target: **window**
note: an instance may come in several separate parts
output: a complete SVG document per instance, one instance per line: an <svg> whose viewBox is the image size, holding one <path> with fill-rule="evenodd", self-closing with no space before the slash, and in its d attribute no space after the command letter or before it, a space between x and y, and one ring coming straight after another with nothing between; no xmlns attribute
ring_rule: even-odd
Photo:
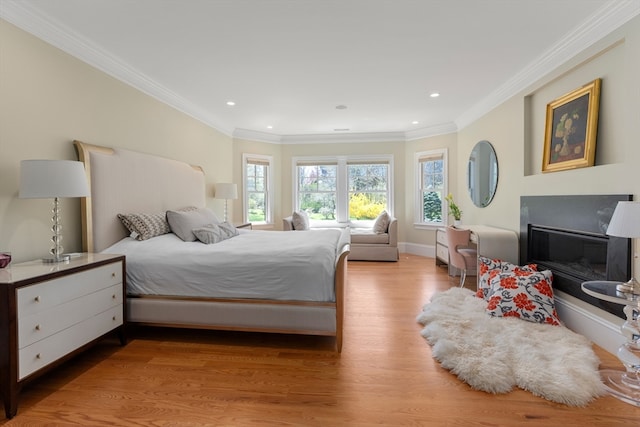
<svg viewBox="0 0 640 427"><path fill-rule="evenodd" d="M357 221L373 221L381 211L386 209L392 215L391 190L392 186L391 177L392 156L360 157L345 157L294 159L296 182L294 198L294 210L305 210L313 221L320 221L346 223Z"/></svg>
<svg viewBox="0 0 640 427"><path fill-rule="evenodd" d="M388 173L389 165L385 163L348 163L349 211L349 220L366 220L375 219L381 212L387 208L388 184Z"/></svg>
<svg viewBox="0 0 640 427"><path fill-rule="evenodd" d="M298 210L304 210L309 214L310 219L323 220L335 220L337 212L337 164L332 164L324 162L323 164L299 164L297 168Z"/></svg>
<svg viewBox="0 0 640 427"><path fill-rule="evenodd" d="M444 149L416 153L416 177L417 183L416 206L415 210L417 214L416 222L425 225L434 225L439 226L446 224L447 214L447 207L444 198L447 193L447 151Z"/></svg>
<svg viewBox="0 0 640 427"><path fill-rule="evenodd" d="M273 222L272 177L272 157L248 154L243 154L244 174L244 222L250 222L256 224L264 224Z"/></svg>

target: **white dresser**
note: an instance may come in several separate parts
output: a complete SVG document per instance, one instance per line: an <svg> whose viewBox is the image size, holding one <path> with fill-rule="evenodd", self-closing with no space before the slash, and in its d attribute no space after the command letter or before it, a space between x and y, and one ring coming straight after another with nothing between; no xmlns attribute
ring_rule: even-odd
<svg viewBox="0 0 640 427"><path fill-rule="evenodd" d="M67 263L47 264L37 261L14 264L0 271L0 387L2 392L6 415L9 419L16 414L18 395L23 383L36 377L82 350L89 344L113 331L117 331L122 345L126 343L125 328L125 257L120 255L92 254L76 254Z"/></svg>

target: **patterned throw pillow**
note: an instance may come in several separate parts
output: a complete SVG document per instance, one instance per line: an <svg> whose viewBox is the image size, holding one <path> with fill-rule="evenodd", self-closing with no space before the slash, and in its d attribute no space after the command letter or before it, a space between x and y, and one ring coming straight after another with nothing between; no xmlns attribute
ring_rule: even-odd
<svg viewBox="0 0 640 427"><path fill-rule="evenodd" d="M294 230L309 230L310 225L309 220L308 214L304 211L297 211L292 213L292 219Z"/></svg>
<svg viewBox="0 0 640 427"><path fill-rule="evenodd" d="M214 244L238 235L239 233L236 228L227 222L225 222L218 224L209 224L203 227L192 230L197 239L203 243L208 244Z"/></svg>
<svg viewBox="0 0 640 427"><path fill-rule="evenodd" d="M532 322L560 325L554 302L552 286L553 276L551 270L546 270L539 272L519 270L519 272L501 273L493 276L490 281L491 293L486 310L493 317L515 317Z"/></svg>
<svg viewBox="0 0 640 427"><path fill-rule="evenodd" d="M118 214L117 216L130 233L130 237L131 237L137 240L146 240L150 238L169 233L170 229L166 219L165 213L150 214L140 213L133 213L131 214Z"/></svg>
<svg viewBox="0 0 640 427"><path fill-rule="evenodd" d="M378 216L375 221L373 227L373 231L377 234L382 234L387 233L388 229L391 219L389 215L386 210L383 210Z"/></svg>
<svg viewBox="0 0 640 427"><path fill-rule="evenodd" d="M485 257L479 256L478 259L479 268L478 272L479 276L478 284L477 297L487 300L491 296L490 287L490 280L496 275L501 273L520 272L533 272L537 271L537 264L529 264L524 266L520 266L498 259L492 259Z"/></svg>

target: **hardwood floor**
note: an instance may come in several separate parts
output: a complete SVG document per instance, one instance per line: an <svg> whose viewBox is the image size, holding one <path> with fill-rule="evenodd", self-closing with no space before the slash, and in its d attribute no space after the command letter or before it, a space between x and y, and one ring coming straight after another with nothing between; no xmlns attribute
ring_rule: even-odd
<svg viewBox="0 0 640 427"><path fill-rule="evenodd" d="M448 277L444 268L436 268L433 259L402 254L399 263L349 262L344 345L342 354L333 353L333 339L322 337L147 328L133 329L128 345L120 347L115 339L100 344L28 385L21 394L17 416L10 420L0 420L0 426L51 425L198 426L202 425L231 426L261 425L330 426L405 425L418 426L640 426L640 409L608 396L600 398L585 408L574 408L550 402L518 389L501 396L472 390L432 359L430 347L419 334L421 328L414 319L432 295L457 284L457 279ZM603 367L619 369L621 365L613 355L596 348ZM469 287L476 278L470 277L467 282Z"/></svg>

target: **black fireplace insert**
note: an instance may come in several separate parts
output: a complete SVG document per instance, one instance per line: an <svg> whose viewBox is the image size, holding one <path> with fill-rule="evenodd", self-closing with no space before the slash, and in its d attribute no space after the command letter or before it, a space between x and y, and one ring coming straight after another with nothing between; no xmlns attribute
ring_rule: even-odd
<svg viewBox="0 0 640 427"><path fill-rule="evenodd" d="M571 196L521 196L520 242L520 263L537 263L540 269L550 269L554 276L553 287L622 318L625 318L620 305L606 302L589 296L581 290L582 282L591 280L626 281L631 277L631 239L607 236L606 231L609 221L618 201L632 200L632 195L575 195Z"/></svg>

